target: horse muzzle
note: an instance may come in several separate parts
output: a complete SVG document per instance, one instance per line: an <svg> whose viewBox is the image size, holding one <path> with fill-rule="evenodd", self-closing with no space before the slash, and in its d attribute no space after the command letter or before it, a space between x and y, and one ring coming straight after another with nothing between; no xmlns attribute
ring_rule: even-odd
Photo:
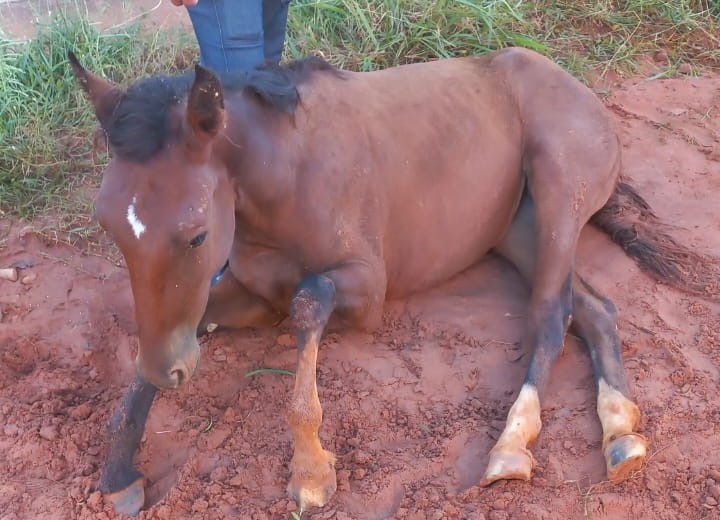
<svg viewBox="0 0 720 520"><path fill-rule="evenodd" d="M196 369L200 355L200 348L195 339L192 344L184 345L181 349L180 355L170 356L170 362L158 363L148 363L139 352L136 360L136 364L139 372L146 381L161 389L176 389L180 387L190 380Z"/></svg>

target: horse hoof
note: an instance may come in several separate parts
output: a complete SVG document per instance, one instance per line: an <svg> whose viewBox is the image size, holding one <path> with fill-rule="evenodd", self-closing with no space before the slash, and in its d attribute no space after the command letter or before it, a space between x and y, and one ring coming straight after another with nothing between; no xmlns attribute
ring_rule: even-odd
<svg viewBox="0 0 720 520"><path fill-rule="evenodd" d="M306 510L312 507L322 507L327 504L337 489L336 474L334 468L330 466L328 474L320 476L304 474L300 473L301 478L297 478L294 473L287 488L288 493L291 498L295 500L301 510Z"/></svg>
<svg viewBox="0 0 720 520"><path fill-rule="evenodd" d="M530 451L526 449L521 448L516 450L492 450L490 453L490 459L484 476L480 483L481 486L487 486L498 480L529 480L533 469L535 465L535 461Z"/></svg>
<svg viewBox="0 0 720 520"><path fill-rule="evenodd" d="M111 493L104 494L104 499L112 503L116 513L132 516L136 516L144 505L145 498L144 491L143 478L139 478L124 489Z"/></svg>
<svg viewBox="0 0 720 520"><path fill-rule="evenodd" d="M647 451L647 439L641 435L634 433L629 433L616 438L609 443L605 449L605 456L607 468L608 481L615 483L620 482L626 479L636 472L640 470L644 462Z"/></svg>

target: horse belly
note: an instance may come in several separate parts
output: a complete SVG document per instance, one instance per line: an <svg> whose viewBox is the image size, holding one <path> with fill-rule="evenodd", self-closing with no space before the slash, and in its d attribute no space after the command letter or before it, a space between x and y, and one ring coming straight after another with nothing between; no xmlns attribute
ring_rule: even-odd
<svg viewBox="0 0 720 520"><path fill-rule="evenodd" d="M523 183L519 161L509 157L494 168L483 171L481 165L466 172L448 172L443 182L435 184L420 193L416 191L414 197L391 212L385 244L385 258L388 277L387 297L400 297L444 281L475 263L498 243L507 229L517 208L522 193Z"/></svg>

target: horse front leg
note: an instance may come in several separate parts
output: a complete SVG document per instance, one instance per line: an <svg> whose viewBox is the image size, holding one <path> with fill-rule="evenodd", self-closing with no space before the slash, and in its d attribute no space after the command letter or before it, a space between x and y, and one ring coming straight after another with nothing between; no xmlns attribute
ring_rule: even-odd
<svg viewBox="0 0 720 520"><path fill-rule="evenodd" d="M292 301L290 314L298 339L297 366L294 389L287 415L287 419L292 432L294 443L294 453L290 464L291 478L287 488L290 496L294 498L302 509L309 507L325 505L336 490L335 461L334 454L324 449L321 444L318 433L322 420L322 410L317 390L316 377L316 367L319 344L321 337L334 306L335 294L335 287L331 279L321 275L306 278L299 286Z"/></svg>
<svg viewBox="0 0 720 520"><path fill-rule="evenodd" d="M316 380L316 365L320 340L333 310L357 326L371 328L380 322L382 303L384 296L384 276L377 276L385 271L368 269L365 264L352 264L318 275L311 275L303 279L297 288L290 307L290 314L298 342L297 366L294 389L287 414L287 419L293 436L294 451L290 466L291 476L287 489L290 496L295 499L301 509L324 506L336 490L335 455L322 447L318 434L322 419L322 410L318 395Z"/></svg>
<svg viewBox="0 0 720 520"><path fill-rule="evenodd" d="M146 381L138 374L110 420L107 430L107 452L105 464L102 473L99 488L106 500L112 503L117 513L136 516L144 504L145 499L143 475L133 465L133 459L143 435L148 414L155 396L157 388Z"/></svg>

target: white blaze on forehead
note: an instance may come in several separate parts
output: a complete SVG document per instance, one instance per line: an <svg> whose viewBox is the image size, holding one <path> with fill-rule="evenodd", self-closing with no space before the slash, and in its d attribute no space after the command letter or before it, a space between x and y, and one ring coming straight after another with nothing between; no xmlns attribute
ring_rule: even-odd
<svg viewBox="0 0 720 520"><path fill-rule="evenodd" d="M137 202L137 197L138 196L134 195L131 203L128 207L127 212L127 219L137 239L139 239L146 229L146 227L138 218L135 212L135 205Z"/></svg>

